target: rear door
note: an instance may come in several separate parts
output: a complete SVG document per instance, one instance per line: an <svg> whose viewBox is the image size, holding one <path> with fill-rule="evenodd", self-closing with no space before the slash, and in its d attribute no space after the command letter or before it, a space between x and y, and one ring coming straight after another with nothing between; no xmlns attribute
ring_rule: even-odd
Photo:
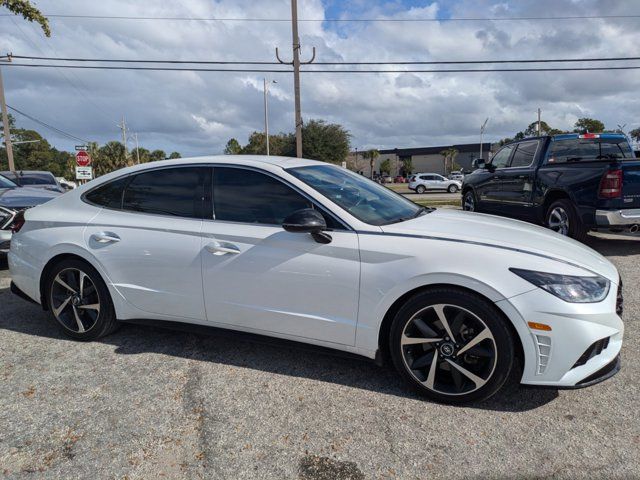
<svg viewBox="0 0 640 480"><path fill-rule="evenodd" d="M104 267L113 285L128 302L140 310L149 314L147 318L157 318L154 314L176 318L205 320L200 253L204 188L210 171L207 167L187 166L148 170L120 180L116 180L87 194L86 200L104 207L85 229L85 240L87 247Z"/></svg>
<svg viewBox="0 0 640 480"><path fill-rule="evenodd" d="M535 178L535 159L541 144L541 140L530 140L521 142L516 145L509 164L508 168L500 169L497 173L501 188L499 195L500 200L503 205L503 212L510 215L519 216L533 216L533 186Z"/></svg>

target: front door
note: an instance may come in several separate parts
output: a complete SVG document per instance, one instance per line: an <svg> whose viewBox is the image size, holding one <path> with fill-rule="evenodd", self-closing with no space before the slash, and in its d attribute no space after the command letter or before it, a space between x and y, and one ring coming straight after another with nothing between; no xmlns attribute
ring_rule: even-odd
<svg viewBox="0 0 640 480"><path fill-rule="evenodd" d="M504 206L504 210L506 214L517 216L532 216L534 213L532 206L533 185L535 177L535 167L534 163L540 140L532 140L518 143L512 156L509 168L503 169L499 174L502 187L502 191L500 195Z"/></svg>
<svg viewBox="0 0 640 480"><path fill-rule="evenodd" d="M500 210L501 206L501 194L502 188L500 176L509 163L511 154L514 146L508 145L499 150L493 157L491 161L487 166L485 170L480 173L483 177L476 187L476 191L477 199L482 209L488 211L493 211Z"/></svg>
<svg viewBox="0 0 640 480"><path fill-rule="evenodd" d="M341 224L339 220L321 210L331 230L332 241L328 244L317 243L309 234L287 232L280 227L285 217L297 210L316 206L307 198L287 184L265 172L239 167L214 167L213 193L214 219L203 223L202 259L205 303L208 320L217 324L225 324L255 331L350 345L354 345L359 293L360 263L358 245L358 235Z"/></svg>
<svg viewBox="0 0 640 480"><path fill-rule="evenodd" d="M118 193L118 199L102 210L87 226L85 233L85 241L88 248L104 266L109 275L109 280L123 297L131 304L143 312L169 317L205 320L200 256L204 184L211 169L200 167L178 167L145 171L126 180L123 194Z"/></svg>

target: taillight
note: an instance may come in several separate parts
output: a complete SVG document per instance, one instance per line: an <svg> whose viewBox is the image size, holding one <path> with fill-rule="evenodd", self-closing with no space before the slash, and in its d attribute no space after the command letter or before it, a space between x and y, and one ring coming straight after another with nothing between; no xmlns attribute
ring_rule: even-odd
<svg viewBox="0 0 640 480"><path fill-rule="evenodd" d="M621 169L609 170L603 176L600 183L599 194L599 198L619 198L622 194L623 173Z"/></svg>
<svg viewBox="0 0 640 480"><path fill-rule="evenodd" d="M24 211L21 211L16 214L11 226L12 233L18 233L24 225L25 223Z"/></svg>

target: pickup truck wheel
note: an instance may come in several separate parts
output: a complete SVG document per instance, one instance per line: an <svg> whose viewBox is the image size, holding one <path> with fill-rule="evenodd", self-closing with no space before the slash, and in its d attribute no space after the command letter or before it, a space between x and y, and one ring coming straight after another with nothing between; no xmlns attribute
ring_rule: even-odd
<svg viewBox="0 0 640 480"><path fill-rule="evenodd" d="M546 215L546 226L552 230L562 235L571 237L579 241L584 241L588 231L579 218L575 209L570 201L566 199L561 199L551 204Z"/></svg>
<svg viewBox="0 0 640 480"><path fill-rule="evenodd" d="M472 190L468 190L468 191L464 193L462 205L463 206L463 210L473 212L478 211L477 204L474 192Z"/></svg>

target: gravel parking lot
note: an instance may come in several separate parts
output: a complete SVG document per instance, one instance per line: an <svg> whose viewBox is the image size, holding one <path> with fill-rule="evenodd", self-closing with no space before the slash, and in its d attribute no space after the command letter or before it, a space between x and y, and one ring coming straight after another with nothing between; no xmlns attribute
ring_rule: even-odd
<svg viewBox="0 0 640 480"><path fill-rule="evenodd" d="M451 407L428 403L407 392L394 373L371 363L289 343L211 330L196 333L129 324L98 343L77 343L62 337L39 308L9 293L9 273L4 263L0 268L0 473L8 478L296 478L308 479L441 478L498 478L523 476L541 478L640 478L640 336L638 332L640 239L600 235L591 237L588 243L618 265L625 283L626 342L623 348L623 370L609 381L584 390L560 391L512 387L494 399L473 407Z"/></svg>

